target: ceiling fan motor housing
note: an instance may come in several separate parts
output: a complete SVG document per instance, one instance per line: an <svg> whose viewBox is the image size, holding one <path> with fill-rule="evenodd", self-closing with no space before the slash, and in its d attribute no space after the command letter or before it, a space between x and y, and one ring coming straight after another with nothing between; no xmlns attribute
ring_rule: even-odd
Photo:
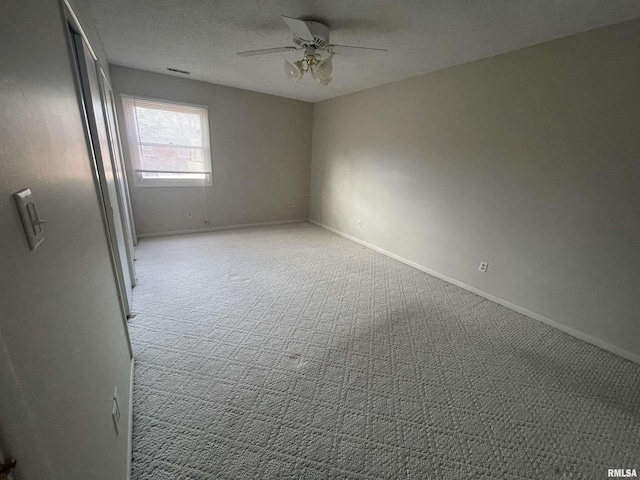
<svg viewBox="0 0 640 480"><path fill-rule="evenodd" d="M329 43L330 29L325 25L321 23L313 21L305 21L306 25L314 38L306 39L295 36L293 39L294 43L302 47L314 46L320 49L325 49Z"/></svg>

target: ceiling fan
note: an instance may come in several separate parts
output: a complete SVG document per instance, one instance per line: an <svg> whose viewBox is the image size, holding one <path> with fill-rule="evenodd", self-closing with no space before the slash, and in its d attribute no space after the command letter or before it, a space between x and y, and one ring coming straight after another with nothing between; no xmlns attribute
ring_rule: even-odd
<svg viewBox="0 0 640 480"><path fill-rule="evenodd" d="M305 73L309 72L320 85L328 85L332 80L333 67L332 58L334 54L342 55L357 54L372 52L386 53L385 49L329 44L330 30L326 25L319 22L302 20L282 15L283 20L293 33L293 42L296 46L287 46L247 51L237 52L238 56L244 57L264 55L300 50L304 50L304 55L302 59L292 63L285 59L284 69L287 77L297 82L301 81Z"/></svg>

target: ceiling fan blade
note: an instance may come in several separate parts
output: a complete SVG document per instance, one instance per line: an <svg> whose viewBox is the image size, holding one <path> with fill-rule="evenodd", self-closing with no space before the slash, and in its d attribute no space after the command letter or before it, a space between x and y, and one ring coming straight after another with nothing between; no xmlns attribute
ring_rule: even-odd
<svg viewBox="0 0 640 480"><path fill-rule="evenodd" d="M327 50L332 53L340 55L360 55L370 53L387 53L389 50L377 48L361 47L342 45L332 45L327 46Z"/></svg>
<svg viewBox="0 0 640 480"><path fill-rule="evenodd" d="M314 38L313 39L313 35L305 21L290 17L285 16L281 16L282 20L286 23L296 37L300 39L312 42Z"/></svg>
<svg viewBox="0 0 640 480"><path fill-rule="evenodd" d="M293 51L297 50L297 48L292 46L285 47L280 47L248 51L238 52L235 54L241 57L256 56L266 55L276 53L284 52Z"/></svg>

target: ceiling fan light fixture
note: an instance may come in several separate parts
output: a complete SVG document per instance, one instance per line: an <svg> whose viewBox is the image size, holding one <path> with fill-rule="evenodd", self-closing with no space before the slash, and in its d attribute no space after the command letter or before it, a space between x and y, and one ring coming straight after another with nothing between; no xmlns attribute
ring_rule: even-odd
<svg viewBox="0 0 640 480"><path fill-rule="evenodd" d="M284 70L287 77L297 82L298 82L302 79L303 73L301 62L296 62L292 63L285 59L284 62Z"/></svg>
<svg viewBox="0 0 640 480"><path fill-rule="evenodd" d="M299 74L298 80L301 80L304 74L307 70L308 68L306 64L302 61L295 61L294 64Z"/></svg>
<svg viewBox="0 0 640 480"><path fill-rule="evenodd" d="M353 54L357 55L374 52L383 53L388 51L384 49L331 44L329 40L330 30L326 25L317 21L303 20L285 16L280 16L292 32L294 45L238 52L238 56L247 57L273 54L277 53L304 50L304 55L302 59L292 63L285 59L284 64L284 69L286 76L296 82L300 82L305 74L309 72L319 85L327 85L332 82L333 67L332 58L334 54Z"/></svg>
<svg viewBox="0 0 640 480"><path fill-rule="evenodd" d="M333 55L329 55L328 57L320 62L319 63L316 68L315 71L320 78L325 79L330 79L332 75L333 71L332 59Z"/></svg>

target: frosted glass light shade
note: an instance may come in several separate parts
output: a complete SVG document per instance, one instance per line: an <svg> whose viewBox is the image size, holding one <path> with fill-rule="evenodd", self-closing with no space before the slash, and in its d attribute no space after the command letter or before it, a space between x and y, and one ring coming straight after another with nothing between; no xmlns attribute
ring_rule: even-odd
<svg viewBox="0 0 640 480"><path fill-rule="evenodd" d="M333 71L332 58L333 55L331 55L319 63L316 70L317 75L322 79L330 81Z"/></svg>
<svg viewBox="0 0 640 480"><path fill-rule="evenodd" d="M284 62L284 70L287 77L297 82L301 80L303 73L301 66L301 62L296 62L292 63L285 59Z"/></svg>

